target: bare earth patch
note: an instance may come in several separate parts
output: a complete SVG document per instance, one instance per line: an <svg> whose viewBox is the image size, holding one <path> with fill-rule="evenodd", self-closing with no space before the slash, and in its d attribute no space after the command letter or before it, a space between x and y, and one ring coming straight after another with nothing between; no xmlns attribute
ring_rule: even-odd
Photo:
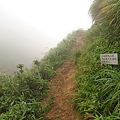
<svg viewBox="0 0 120 120"><path fill-rule="evenodd" d="M74 65L74 61L72 60L66 60L65 64L60 68L56 71L58 71L57 77L56 75L50 82L50 88L51 86L50 94L52 94L54 98L53 99L53 103L51 107L51 109L46 116L46 120L77 120L76 117L76 113L74 107L73 108L71 101L72 103L72 95L74 94L75 86L75 80L74 76L76 72L75 66Z"/></svg>
<svg viewBox="0 0 120 120"><path fill-rule="evenodd" d="M77 113L72 103L73 94L75 93L75 82L76 82L75 78L75 74L77 70L76 69L74 64L74 60L73 58L69 58L65 61L64 65L57 70L58 74L51 80L49 84L51 89L50 90L49 95L53 95L53 103L52 103L50 111L45 115L46 120L82 120L77 114ZM80 37L73 46L73 50L78 49L80 49L83 44L83 43L84 42L80 41Z"/></svg>

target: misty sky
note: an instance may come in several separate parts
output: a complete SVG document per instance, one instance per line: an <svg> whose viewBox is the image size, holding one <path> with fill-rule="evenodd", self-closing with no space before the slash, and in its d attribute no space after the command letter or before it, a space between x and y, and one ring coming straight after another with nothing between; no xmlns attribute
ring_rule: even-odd
<svg viewBox="0 0 120 120"><path fill-rule="evenodd" d="M0 0L0 69L6 69L2 71L10 71L14 68L15 68L18 63L22 63L26 65L26 66L30 66L30 65L34 59L38 58L39 59L43 57L45 52L47 52L50 48L54 46L65 37L70 32L77 29L82 28L86 29L90 28L91 24L91 21L89 17L88 12L90 6L93 0Z"/></svg>

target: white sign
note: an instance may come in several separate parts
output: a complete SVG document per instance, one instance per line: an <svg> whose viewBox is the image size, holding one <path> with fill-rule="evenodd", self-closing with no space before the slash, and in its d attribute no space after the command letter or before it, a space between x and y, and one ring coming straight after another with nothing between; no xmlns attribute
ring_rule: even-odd
<svg viewBox="0 0 120 120"><path fill-rule="evenodd" d="M112 54L100 54L101 63L104 64L109 64L118 65L118 54L116 53Z"/></svg>

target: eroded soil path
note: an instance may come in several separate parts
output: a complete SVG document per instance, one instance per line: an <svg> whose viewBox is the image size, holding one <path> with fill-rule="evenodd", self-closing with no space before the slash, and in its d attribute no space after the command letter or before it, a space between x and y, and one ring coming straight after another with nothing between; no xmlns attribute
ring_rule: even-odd
<svg viewBox="0 0 120 120"><path fill-rule="evenodd" d="M77 113L72 103L73 93L74 95L75 89L75 82L76 82L75 78L75 74L77 70L76 69L74 63L74 59L75 58L71 57L67 59L62 67L57 70L58 74L50 81L50 88L51 86L50 93L48 94L53 95L53 103L52 103L50 111L46 114L46 120L79 120ZM73 44L73 49L77 49L81 47L79 46L82 46L82 41L81 43L78 39L74 45Z"/></svg>

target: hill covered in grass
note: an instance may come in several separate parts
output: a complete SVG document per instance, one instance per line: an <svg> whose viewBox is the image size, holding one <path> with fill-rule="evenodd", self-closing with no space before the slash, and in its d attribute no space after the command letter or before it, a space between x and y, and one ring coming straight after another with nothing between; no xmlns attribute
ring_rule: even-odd
<svg viewBox="0 0 120 120"><path fill-rule="evenodd" d="M85 44L83 49L78 53L80 55L76 57L78 71L77 76L77 87L76 98L74 99L76 106L76 107L80 114L84 116L83 119L88 120L86 119L101 120L116 120L120 119L120 65L120 61L118 61L119 65L111 65L103 64L102 66L100 59L100 54L118 53L118 58L120 58L120 47L119 49L120 43L120 29L119 25L120 19L119 13L120 15L120 1L118 0L104 0L98 1L100 0L94 0L93 4L91 5L90 12L91 15L94 23L90 29L86 32Z"/></svg>

